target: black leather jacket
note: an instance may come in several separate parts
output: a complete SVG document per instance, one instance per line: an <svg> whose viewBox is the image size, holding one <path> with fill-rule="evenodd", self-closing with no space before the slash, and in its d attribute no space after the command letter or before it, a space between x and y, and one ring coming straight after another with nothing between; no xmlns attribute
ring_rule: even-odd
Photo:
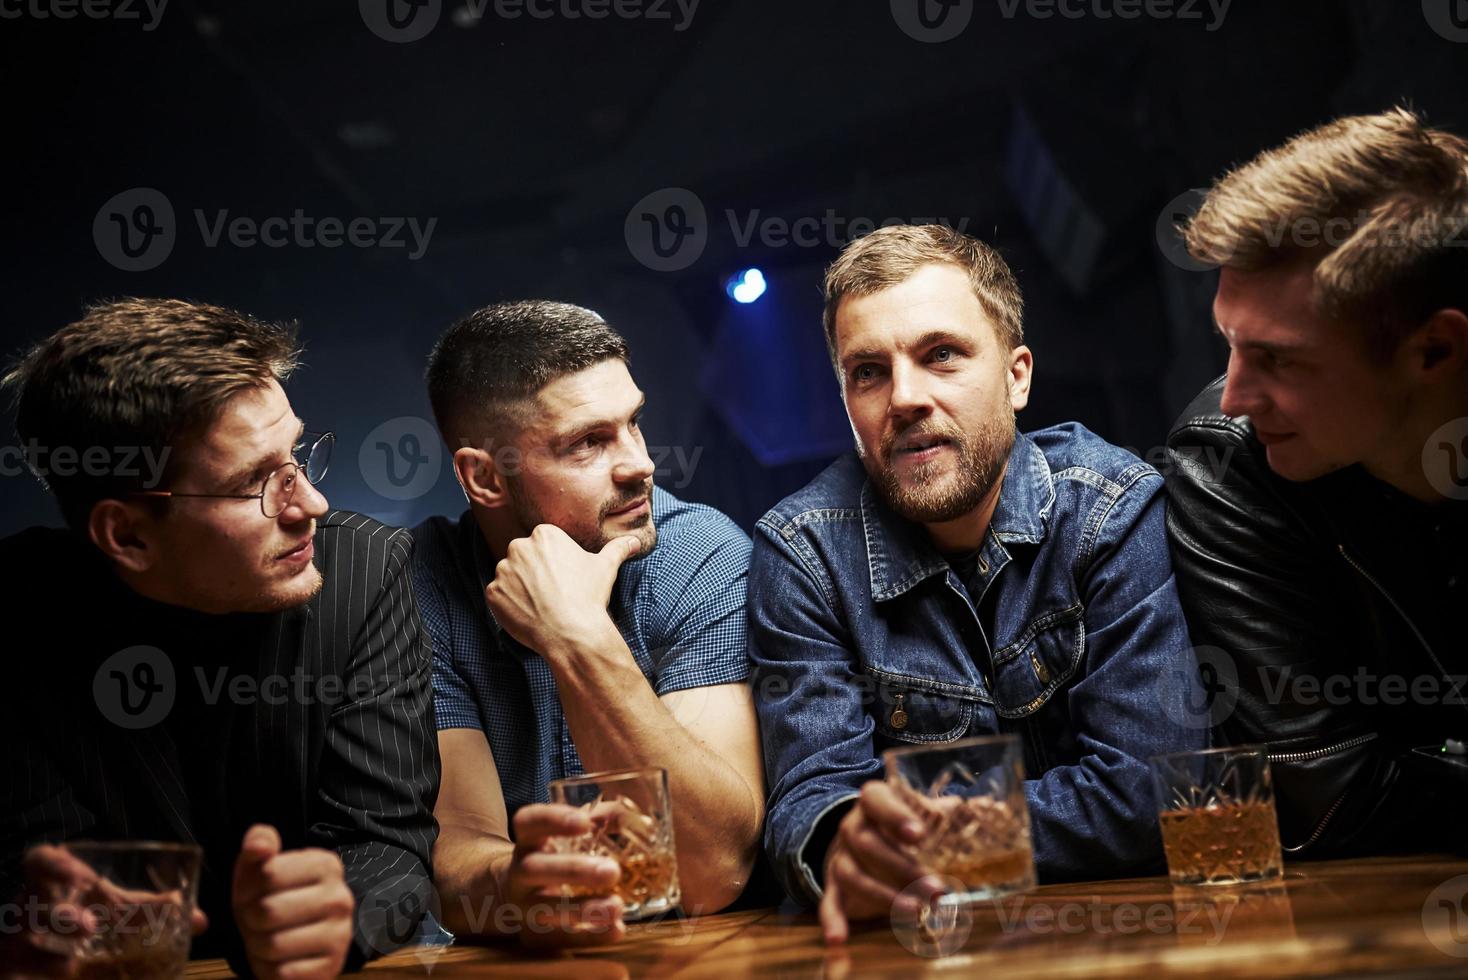
<svg viewBox="0 0 1468 980"><path fill-rule="evenodd" d="M1221 378L1203 391L1176 422L1168 440L1169 533L1180 594L1207 683L1214 689L1215 740L1222 744L1264 743L1269 748L1283 843L1295 856L1328 856L1398 850L1459 849L1468 770L1411 751L1468 735L1468 660L1463 623L1468 612L1468 505L1455 502L1432 507L1419 503L1354 467L1309 482L1293 483L1274 475L1247 419L1226 417L1220 410Z"/></svg>

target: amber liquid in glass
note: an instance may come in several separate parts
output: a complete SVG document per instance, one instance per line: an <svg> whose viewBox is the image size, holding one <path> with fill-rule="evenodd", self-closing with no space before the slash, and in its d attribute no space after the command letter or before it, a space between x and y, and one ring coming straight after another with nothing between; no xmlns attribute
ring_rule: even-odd
<svg viewBox="0 0 1468 980"><path fill-rule="evenodd" d="M623 798L611 805L599 804L593 811L594 831L579 838L563 839L562 847L569 852L607 856L617 861L620 869L619 879L611 889L594 889L583 886L562 886L563 894L573 898L596 897L615 894L621 898L630 915L644 908L657 910L674 905L681 899L677 883L676 854L668 834L662 830L656 817L643 813L632 800Z"/></svg>
<svg viewBox="0 0 1468 980"><path fill-rule="evenodd" d="M1222 884L1263 880L1278 877L1282 871L1282 857L1276 817L1272 802L1264 801L1180 809L1161 812L1160 822L1167 862L1172 881L1177 884Z"/></svg>
<svg viewBox="0 0 1468 980"><path fill-rule="evenodd" d="M171 980L182 975L188 954L169 944L155 947L131 951L117 956L87 957L78 960L77 980Z"/></svg>

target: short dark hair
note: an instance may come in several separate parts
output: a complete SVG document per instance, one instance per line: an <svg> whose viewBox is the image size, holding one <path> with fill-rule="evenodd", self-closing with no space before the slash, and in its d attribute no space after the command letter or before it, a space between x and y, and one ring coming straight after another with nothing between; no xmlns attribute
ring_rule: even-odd
<svg viewBox="0 0 1468 980"><path fill-rule="evenodd" d="M611 359L630 361L626 342L598 313L575 305L541 299L488 305L457 321L441 336L430 353L426 375L430 399L441 434L451 449L507 438L506 423L520 423L524 403L552 381Z"/></svg>
<svg viewBox="0 0 1468 980"><path fill-rule="evenodd" d="M64 327L30 349L0 382L15 391L16 429L32 467L55 496L70 527L84 532L95 503L146 488L142 466L68 466L69 475L38 467L34 450L69 447L80 456L86 447L101 447L109 452L152 452L156 460L182 440L203 432L230 398L242 391L285 380L299 363L294 325L269 324L224 307L178 300L127 298L90 306L81 319ZM164 481L175 474L177 462L170 451L164 469Z"/></svg>

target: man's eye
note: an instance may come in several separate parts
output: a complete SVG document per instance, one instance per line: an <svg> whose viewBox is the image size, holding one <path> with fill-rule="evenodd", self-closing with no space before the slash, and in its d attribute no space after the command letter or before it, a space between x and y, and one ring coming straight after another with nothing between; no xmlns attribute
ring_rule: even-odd
<svg viewBox="0 0 1468 980"><path fill-rule="evenodd" d="M934 350L933 355L934 360L941 362L946 362L952 359L955 353L953 349L949 347L939 347Z"/></svg>
<svg viewBox="0 0 1468 980"><path fill-rule="evenodd" d="M860 382L868 381L874 378L876 374L875 366L868 364L856 366L852 373L853 380Z"/></svg>

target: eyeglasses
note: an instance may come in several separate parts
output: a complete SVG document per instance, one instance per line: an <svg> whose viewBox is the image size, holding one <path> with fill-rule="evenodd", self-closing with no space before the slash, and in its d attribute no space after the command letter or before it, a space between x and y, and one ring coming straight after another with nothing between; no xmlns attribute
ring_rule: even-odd
<svg viewBox="0 0 1468 980"><path fill-rule="evenodd" d="M304 463L294 460L274 469L265 477L259 492L251 494L192 493L169 491L134 491L133 496L227 499L258 499L264 516L268 519L278 517L289 505L296 487L298 475L302 475L311 485L316 486L326 474L335 437L334 433L328 431L317 436L307 449Z"/></svg>

